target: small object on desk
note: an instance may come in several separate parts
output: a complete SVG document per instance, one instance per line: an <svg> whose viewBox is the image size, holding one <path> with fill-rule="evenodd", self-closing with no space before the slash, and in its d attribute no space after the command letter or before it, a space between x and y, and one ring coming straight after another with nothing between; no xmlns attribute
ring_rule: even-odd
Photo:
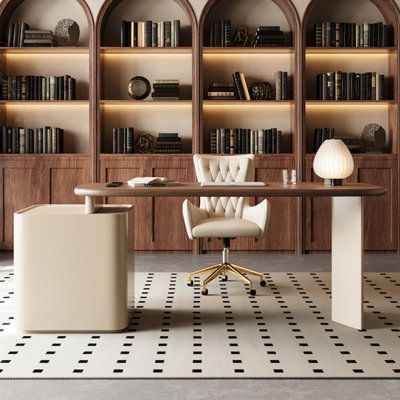
<svg viewBox="0 0 400 400"><path fill-rule="evenodd" d="M293 169L291 171L291 182L292 184L296 184L297 182L297 176L296 171L297 170Z"/></svg>
<svg viewBox="0 0 400 400"><path fill-rule="evenodd" d="M106 184L105 186L108 187L118 187L123 185L123 182L114 181L116 182L111 182Z"/></svg>
<svg viewBox="0 0 400 400"><path fill-rule="evenodd" d="M283 184L286 185L288 184L288 171L289 170L286 169L282 170L282 176Z"/></svg>
<svg viewBox="0 0 400 400"><path fill-rule="evenodd" d="M282 177L283 183L284 185L293 184L293 185L297 183L297 176L296 171L295 169L289 170L286 169L282 170Z"/></svg>
<svg viewBox="0 0 400 400"><path fill-rule="evenodd" d="M164 186L168 183L173 183L173 180L171 180L165 177L137 177L132 179L127 182L129 186L136 187L143 187L160 186Z"/></svg>
<svg viewBox="0 0 400 400"><path fill-rule="evenodd" d="M201 182L200 185L203 186L266 186L266 183L262 182Z"/></svg>

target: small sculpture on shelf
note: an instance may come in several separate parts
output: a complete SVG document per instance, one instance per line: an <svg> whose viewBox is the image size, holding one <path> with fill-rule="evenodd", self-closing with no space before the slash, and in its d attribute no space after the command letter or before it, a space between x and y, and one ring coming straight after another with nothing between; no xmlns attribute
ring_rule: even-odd
<svg viewBox="0 0 400 400"><path fill-rule="evenodd" d="M362 131L361 136L361 152L383 152L386 140L386 135L385 131L381 125L375 123L371 123L366 125Z"/></svg>
<svg viewBox="0 0 400 400"><path fill-rule="evenodd" d="M151 90L151 85L150 83L145 77L141 76L135 76L129 81L128 86L128 92L129 96L135 100L144 100L150 94Z"/></svg>
<svg viewBox="0 0 400 400"><path fill-rule="evenodd" d="M80 34L80 29L78 24L74 20L70 19L61 19L57 24L54 31L54 38L56 43L60 46L74 46L78 41Z"/></svg>
<svg viewBox="0 0 400 400"><path fill-rule="evenodd" d="M249 28L247 27L241 27L236 30L232 41L233 46L240 47L252 47L254 43L255 39L255 35L251 33Z"/></svg>
<svg viewBox="0 0 400 400"><path fill-rule="evenodd" d="M139 133L139 134L135 142L135 150L139 153L150 153L154 152L156 145L156 138L152 135L148 133Z"/></svg>
<svg viewBox="0 0 400 400"><path fill-rule="evenodd" d="M272 100L274 96L274 91L272 85L267 82L255 82L251 84L250 89L250 95L252 100Z"/></svg>

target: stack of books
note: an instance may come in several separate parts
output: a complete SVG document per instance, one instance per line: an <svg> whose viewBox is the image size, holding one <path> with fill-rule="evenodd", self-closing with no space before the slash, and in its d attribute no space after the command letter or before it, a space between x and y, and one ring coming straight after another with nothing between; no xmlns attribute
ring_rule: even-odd
<svg viewBox="0 0 400 400"><path fill-rule="evenodd" d="M360 137L345 135L339 136L335 135L335 128L325 128L321 129L317 127L314 131L314 136L313 149L314 153L318 151L319 148L325 140L332 139L342 140L347 147L351 153L360 153L360 147L361 141Z"/></svg>
<svg viewBox="0 0 400 400"><path fill-rule="evenodd" d="M244 74L239 72L240 71L236 71L236 72L232 74L233 80L235 87L236 99L241 100L251 100L246 80Z"/></svg>
<svg viewBox="0 0 400 400"><path fill-rule="evenodd" d="M361 24L342 22L343 23L329 22L323 22L314 25L314 45L317 47L386 47L390 45L389 40L389 35L390 27L381 22L373 23L359 23Z"/></svg>
<svg viewBox="0 0 400 400"><path fill-rule="evenodd" d="M27 76L17 75L19 76L6 76L0 77L0 100L75 100L76 96L76 80L69 75L61 76L52 76L48 77L27 75Z"/></svg>
<svg viewBox="0 0 400 400"><path fill-rule="evenodd" d="M277 71L275 74L275 99L278 100L289 100L289 92L288 77L288 73L285 71Z"/></svg>
<svg viewBox="0 0 400 400"><path fill-rule="evenodd" d="M210 130L210 153L215 154L258 154L281 153L282 145L281 146L282 136L282 132L276 128L266 129L257 129L257 130L237 128L219 128Z"/></svg>
<svg viewBox="0 0 400 400"><path fill-rule="evenodd" d="M314 132L313 150L315 154L324 141L328 139L333 139L334 137L334 129L332 128L325 128L321 129L319 128L314 128Z"/></svg>
<svg viewBox="0 0 400 400"><path fill-rule="evenodd" d="M113 153L118 154L126 154L134 152L134 127L128 127L126 128L113 128L113 133L112 140L113 138L112 147Z"/></svg>
<svg viewBox="0 0 400 400"><path fill-rule="evenodd" d="M182 140L177 133L159 133L156 140L156 144L155 153L182 153Z"/></svg>
<svg viewBox="0 0 400 400"><path fill-rule="evenodd" d="M35 130L21 127L6 127L4 126L0 128L0 153L12 153L25 154L29 153L34 154L52 154L63 153L64 149L64 131L60 128L54 128L47 126Z"/></svg>
<svg viewBox="0 0 400 400"><path fill-rule="evenodd" d="M147 21L121 21L121 47L180 47L180 20L173 20L171 21L163 21L159 22Z"/></svg>
<svg viewBox="0 0 400 400"><path fill-rule="evenodd" d="M209 85L208 92L208 99L213 100L235 100L235 87L234 83L230 82L214 82Z"/></svg>
<svg viewBox="0 0 400 400"><path fill-rule="evenodd" d="M334 71L332 72L318 74L316 78L317 90L317 100L384 100L385 87L384 89L385 80L384 75L380 75L376 72L358 73L347 73L340 71Z"/></svg>
<svg viewBox="0 0 400 400"><path fill-rule="evenodd" d="M209 45L212 47L230 47L232 44L232 35L231 20L219 20L211 23L210 26L210 30Z"/></svg>
<svg viewBox="0 0 400 400"><path fill-rule="evenodd" d="M255 36L254 47L282 47L284 44L284 34L282 30L281 30L279 26L259 26L256 32Z"/></svg>
<svg viewBox="0 0 400 400"><path fill-rule="evenodd" d="M155 80L153 84L153 88L152 97L154 101L158 99L163 100L179 100L179 85L180 81L172 79L171 80L165 79L161 79L159 80Z"/></svg>
<svg viewBox="0 0 400 400"><path fill-rule="evenodd" d="M9 24L8 28L7 39L7 47L50 47L54 45L53 38L53 32L50 30L36 30L30 29L29 25L24 22L19 23L13 23Z"/></svg>

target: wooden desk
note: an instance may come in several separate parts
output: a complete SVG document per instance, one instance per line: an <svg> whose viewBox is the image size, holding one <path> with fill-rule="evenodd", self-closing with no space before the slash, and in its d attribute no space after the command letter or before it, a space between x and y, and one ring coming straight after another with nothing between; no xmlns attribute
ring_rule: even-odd
<svg viewBox="0 0 400 400"><path fill-rule="evenodd" d="M386 189L377 185L358 183L332 187L317 183L299 183L295 185L271 182L264 186L201 186L196 183L182 183L178 185L161 187L131 187L126 184L116 188L107 188L104 183L93 183L77 186L74 191L76 195L85 196L86 212L91 213L96 212L95 197L189 197L212 196L278 197L332 197L332 320L357 329L363 329L363 258L364 248L363 239L364 235L363 222L363 197L368 196L386 195Z"/></svg>

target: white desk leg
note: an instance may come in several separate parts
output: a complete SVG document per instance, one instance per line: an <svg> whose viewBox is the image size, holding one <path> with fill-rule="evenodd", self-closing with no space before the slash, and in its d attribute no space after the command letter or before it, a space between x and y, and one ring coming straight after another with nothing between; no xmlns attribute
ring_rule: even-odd
<svg viewBox="0 0 400 400"><path fill-rule="evenodd" d="M85 213L88 214L95 213L96 209L95 201L95 197L93 196L85 196Z"/></svg>
<svg viewBox="0 0 400 400"><path fill-rule="evenodd" d="M363 257L364 247L363 240L364 236L363 221L363 202L362 197L333 197L332 202L332 320L356 329L363 329Z"/></svg>

